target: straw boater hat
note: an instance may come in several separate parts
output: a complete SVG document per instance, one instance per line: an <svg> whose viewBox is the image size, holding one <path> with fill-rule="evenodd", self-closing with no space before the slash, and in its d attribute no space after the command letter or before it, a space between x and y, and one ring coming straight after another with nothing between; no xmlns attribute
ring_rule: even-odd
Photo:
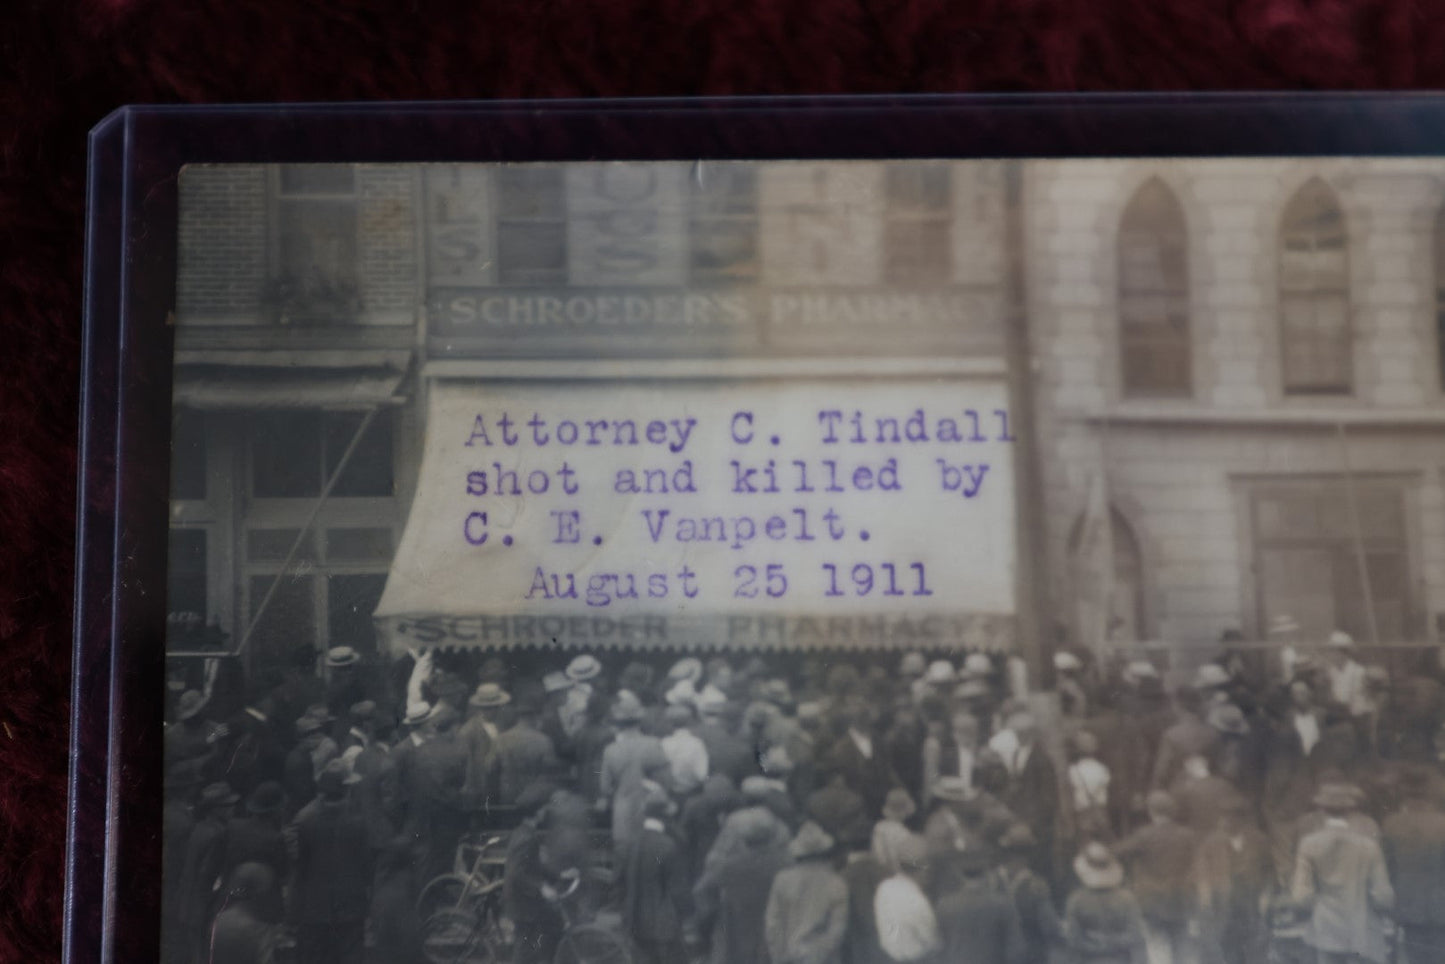
<svg viewBox="0 0 1445 964"><path fill-rule="evenodd" d="M326 666L333 668L340 668L354 665L360 661L360 655L355 649L349 646L339 646L328 649L326 660Z"/></svg>
<svg viewBox="0 0 1445 964"><path fill-rule="evenodd" d="M796 860L803 860L828 856L835 847L835 839L813 821L807 821L800 829L788 847L789 855Z"/></svg>
<svg viewBox="0 0 1445 964"><path fill-rule="evenodd" d="M699 659L692 657L686 657L675 663L668 672L667 679L672 682L684 681L695 681L701 678L703 674L703 665Z"/></svg>
<svg viewBox="0 0 1445 964"><path fill-rule="evenodd" d="M637 723L645 718L645 709L636 695L628 690L621 690L618 695L611 710L612 720L617 723Z"/></svg>
<svg viewBox="0 0 1445 964"><path fill-rule="evenodd" d="M1060 672L1076 672L1082 669L1082 664L1078 657L1072 653L1067 651L1054 654L1053 662L1055 669Z"/></svg>
<svg viewBox="0 0 1445 964"><path fill-rule="evenodd" d="M550 694L570 689L575 683L563 671L554 671L548 673L543 677L542 684L545 693Z"/></svg>
<svg viewBox="0 0 1445 964"><path fill-rule="evenodd" d="M1143 659L1135 659L1127 663L1122 673L1123 679L1130 683L1138 683L1145 679L1158 679L1158 670L1151 661Z"/></svg>
<svg viewBox="0 0 1445 964"><path fill-rule="evenodd" d="M946 660L936 660L928 666L923 678L926 683L942 685L954 682L956 678L954 666Z"/></svg>
<svg viewBox="0 0 1445 964"><path fill-rule="evenodd" d="M760 765L764 773L771 777L785 778L795 770L795 763L785 747L779 744L771 747L763 754Z"/></svg>
<svg viewBox="0 0 1445 964"><path fill-rule="evenodd" d="M322 730L325 724L321 718L308 712L298 719L295 724L295 732L299 735L308 735Z"/></svg>
<svg viewBox="0 0 1445 964"><path fill-rule="evenodd" d="M1355 640L1347 633L1336 629L1329 637L1326 644L1328 648L1346 650L1353 649L1355 645Z"/></svg>
<svg viewBox="0 0 1445 964"><path fill-rule="evenodd" d="M965 658L960 674L966 677L986 677L992 675L994 669L993 664L989 656L983 653L971 653Z"/></svg>
<svg viewBox="0 0 1445 964"><path fill-rule="evenodd" d="M497 684L493 682L487 682L479 685L468 701L470 706L481 708L489 708L502 706L511 702L511 696Z"/></svg>
<svg viewBox="0 0 1445 964"><path fill-rule="evenodd" d="M1301 627L1299 623L1289 614L1282 614L1271 617L1266 633L1271 636L1285 635L1299 632Z"/></svg>
<svg viewBox="0 0 1445 964"><path fill-rule="evenodd" d="M1208 716L1208 724L1216 730L1227 734L1243 735L1249 733L1250 728L1241 709L1235 705L1226 703L1213 707Z"/></svg>
<svg viewBox="0 0 1445 964"><path fill-rule="evenodd" d="M1123 867L1108 848L1099 842L1092 842L1085 847L1073 862L1073 869L1083 885L1090 889L1111 889L1122 884L1124 877Z"/></svg>
<svg viewBox="0 0 1445 964"><path fill-rule="evenodd" d="M898 672L901 677L910 678L915 678L923 675L927 668L924 656L918 652L910 652L901 659Z"/></svg>
<svg viewBox="0 0 1445 964"><path fill-rule="evenodd" d="M601 665L594 657L584 654L573 659L566 668L566 675L575 682L585 682L598 676L601 672Z"/></svg>
<svg viewBox="0 0 1445 964"><path fill-rule="evenodd" d="M316 781L317 795L327 799L334 800L344 796L346 788L360 782L362 778L352 772L342 760L332 760L324 766Z"/></svg>
<svg viewBox="0 0 1445 964"><path fill-rule="evenodd" d="M1229 675L1224 668L1214 663L1206 663L1197 669L1193 683L1194 688L1198 690L1205 690L1223 687L1228 685L1230 681Z"/></svg>
<svg viewBox="0 0 1445 964"><path fill-rule="evenodd" d="M985 680L976 677L965 680L956 687L953 695L960 700L968 700L981 698L991 695L991 689Z"/></svg>
<svg viewBox="0 0 1445 964"><path fill-rule="evenodd" d="M936 799L948 802L967 802L972 799L973 795L968 784L962 777L954 776L942 776L935 781L932 795Z"/></svg>
<svg viewBox="0 0 1445 964"><path fill-rule="evenodd" d="M745 778L739 786L739 791L746 799L757 800L763 798L775 790L775 785L766 777L759 775L752 775Z"/></svg>
<svg viewBox="0 0 1445 964"><path fill-rule="evenodd" d="M418 726L426 720L431 710L431 705L425 701L408 704L405 716L402 721L403 725L413 727Z"/></svg>
<svg viewBox="0 0 1445 964"><path fill-rule="evenodd" d="M893 820L901 823L913 816L916 811L916 805L907 790L897 786L889 791L882 807L882 816L886 819Z"/></svg>

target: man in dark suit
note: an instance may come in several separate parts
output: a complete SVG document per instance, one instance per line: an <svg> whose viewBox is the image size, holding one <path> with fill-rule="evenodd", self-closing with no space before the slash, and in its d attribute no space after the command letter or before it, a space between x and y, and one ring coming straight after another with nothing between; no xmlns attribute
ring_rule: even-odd
<svg viewBox="0 0 1445 964"><path fill-rule="evenodd" d="M644 805L642 829L624 857L622 869L624 892L623 919L638 955L640 964L664 964L685 960L682 924L685 899L688 895L688 886L682 873L680 852L664 823L675 809L667 796L660 793L649 798Z"/></svg>
<svg viewBox="0 0 1445 964"><path fill-rule="evenodd" d="M1189 828L1179 824L1176 800L1165 791L1156 790L1149 793L1145 803L1150 823L1136 831L1114 848L1115 854L1129 871L1132 887L1144 920L1146 943L1151 961L1181 961L1186 953L1187 930L1193 903L1191 875L1197 838Z"/></svg>
<svg viewBox="0 0 1445 964"><path fill-rule="evenodd" d="M513 805L531 780L551 775L557 766L557 759L553 742L537 728L542 705L534 694L522 693L515 702L516 718L513 726L498 735L494 748L498 778L498 801L504 805Z"/></svg>
<svg viewBox="0 0 1445 964"><path fill-rule="evenodd" d="M1019 964L1024 960L1025 947L1017 913L1008 894L1000 892L992 883L987 855L977 850L965 851L957 865L963 879L938 900L936 912L944 947L941 957L950 964Z"/></svg>
<svg viewBox="0 0 1445 964"><path fill-rule="evenodd" d="M850 700L842 710L841 717L846 729L831 747L829 758L829 768L841 773L847 786L863 798L866 811L870 819L875 819L880 815L889 790L900 785L881 740L874 740L873 715L866 703L859 700Z"/></svg>
<svg viewBox="0 0 1445 964"><path fill-rule="evenodd" d="M1017 712L1009 717L1005 728L1013 734L1013 751L1002 760L1009 776L1002 801L1012 814L1029 827L1038 844L1033 867L1041 872L1046 872L1053 852L1058 804L1058 782L1055 767L1046 750L1039 742L1037 722L1030 712Z"/></svg>
<svg viewBox="0 0 1445 964"><path fill-rule="evenodd" d="M1411 962L1433 960L1445 951L1445 815L1432 795L1432 775L1426 770L1410 770L1402 780L1402 809L1386 819L1383 828L1383 847L1390 876L1396 891L1394 918L1402 927L1407 959Z"/></svg>
<svg viewBox="0 0 1445 964"><path fill-rule="evenodd" d="M317 780L317 806L300 815L296 824L297 859L292 891L292 916L296 924L297 960L313 964L360 964L364 955L364 926L369 904L369 889L372 878L372 862L365 821L349 807L346 766L337 762L324 768Z"/></svg>
<svg viewBox="0 0 1445 964"><path fill-rule="evenodd" d="M278 921L269 910L277 901L275 877L269 867L259 863L246 862L239 865L230 875L225 907L217 916L211 931L207 964L269 964L273 959Z"/></svg>

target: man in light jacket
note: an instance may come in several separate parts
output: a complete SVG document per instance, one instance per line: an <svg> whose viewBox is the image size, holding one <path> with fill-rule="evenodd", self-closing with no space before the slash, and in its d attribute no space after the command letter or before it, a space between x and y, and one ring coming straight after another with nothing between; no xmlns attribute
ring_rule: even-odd
<svg viewBox="0 0 1445 964"><path fill-rule="evenodd" d="M1394 896L1381 847L1377 841L1353 828L1347 818L1356 806L1357 794L1351 787L1335 783L1322 788L1313 803L1326 813L1324 826L1306 836L1300 843L1292 886L1292 899L1311 913L1305 940L1318 951L1320 964L1385 964L1390 955L1382 916L1393 908Z"/></svg>

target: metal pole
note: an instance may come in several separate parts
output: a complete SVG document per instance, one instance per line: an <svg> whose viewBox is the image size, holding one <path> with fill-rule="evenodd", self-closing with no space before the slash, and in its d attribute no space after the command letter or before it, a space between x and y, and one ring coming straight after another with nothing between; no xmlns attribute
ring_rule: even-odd
<svg viewBox="0 0 1445 964"><path fill-rule="evenodd" d="M1346 485L1347 503L1355 557L1364 598L1368 628L1372 645L1376 645L1380 642L1371 582L1368 571L1354 477L1350 462L1348 443L1343 421L1337 421L1336 426L1340 447Z"/></svg>
<svg viewBox="0 0 1445 964"><path fill-rule="evenodd" d="M361 422L311 510L289 551L248 625L235 651L238 656L244 652L254 631L279 587L280 583L293 561L322 508L348 464L361 439L379 411L378 407L367 410Z"/></svg>
<svg viewBox="0 0 1445 964"><path fill-rule="evenodd" d="M1016 479L1015 536L1017 551L1015 602L1020 653L1028 666L1031 689L1051 684L1052 644L1050 597L1043 513L1043 486L1040 478L1034 397L1033 364L1027 308L1024 160L1004 160L1005 270L1006 321L1005 344L1009 404L1016 438L1014 465Z"/></svg>

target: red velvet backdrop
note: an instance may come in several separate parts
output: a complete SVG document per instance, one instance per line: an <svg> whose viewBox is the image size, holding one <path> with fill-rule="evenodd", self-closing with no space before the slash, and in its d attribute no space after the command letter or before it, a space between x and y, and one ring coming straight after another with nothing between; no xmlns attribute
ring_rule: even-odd
<svg viewBox="0 0 1445 964"><path fill-rule="evenodd" d="M124 103L833 92L942 91L1427 88L1445 86L1445 4L1423 0L496 0L478 3L316 0L13 0L1 5L0 225L0 633L0 961L58 959L61 910L77 396L86 130Z"/></svg>

